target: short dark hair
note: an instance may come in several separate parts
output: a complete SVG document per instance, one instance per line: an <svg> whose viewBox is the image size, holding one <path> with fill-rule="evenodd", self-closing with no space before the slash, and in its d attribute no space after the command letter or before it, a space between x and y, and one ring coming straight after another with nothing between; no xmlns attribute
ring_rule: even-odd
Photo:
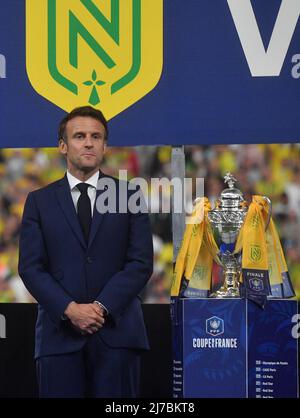
<svg viewBox="0 0 300 418"><path fill-rule="evenodd" d="M83 107L79 107L75 108L60 121L58 132L58 140L63 139L66 143L66 126L69 121L76 117L89 117L93 118L97 120L104 126L105 130L105 139L107 142L108 136L108 126L107 121L101 111L90 106L81 106Z"/></svg>

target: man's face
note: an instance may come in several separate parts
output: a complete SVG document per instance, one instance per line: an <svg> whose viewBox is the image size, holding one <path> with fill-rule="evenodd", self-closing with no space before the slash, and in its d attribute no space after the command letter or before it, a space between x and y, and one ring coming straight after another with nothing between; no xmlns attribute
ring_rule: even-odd
<svg viewBox="0 0 300 418"><path fill-rule="evenodd" d="M81 173L93 175L99 168L106 150L105 129L101 122L91 117L84 117L78 116L67 122L66 129L66 142L60 140L59 144L60 152L66 156L67 162L67 167L71 174L76 175Z"/></svg>

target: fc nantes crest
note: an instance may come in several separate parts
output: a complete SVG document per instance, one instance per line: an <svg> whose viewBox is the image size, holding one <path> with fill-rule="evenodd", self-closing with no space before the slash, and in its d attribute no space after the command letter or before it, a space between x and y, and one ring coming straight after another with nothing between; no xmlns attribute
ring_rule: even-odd
<svg viewBox="0 0 300 418"><path fill-rule="evenodd" d="M108 120L138 101L155 87L161 75L163 62L163 0L26 0L26 61L27 71L31 84L38 93L64 110L69 111L75 107L89 104L102 110Z"/></svg>

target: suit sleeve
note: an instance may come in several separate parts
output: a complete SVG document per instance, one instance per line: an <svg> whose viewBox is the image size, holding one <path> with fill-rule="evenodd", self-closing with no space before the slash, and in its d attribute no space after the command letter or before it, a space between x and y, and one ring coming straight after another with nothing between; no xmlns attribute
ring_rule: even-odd
<svg viewBox="0 0 300 418"><path fill-rule="evenodd" d="M130 214L130 229L126 257L126 261L123 270L112 276L100 293L97 298L107 309L112 318L116 324L125 310L131 302L142 290L151 276L153 269L153 248L151 228L148 214L142 213Z"/></svg>
<svg viewBox="0 0 300 418"><path fill-rule="evenodd" d="M27 198L24 209L20 235L19 250L19 274L28 290L33 296L47 312L54 323L59 325L62 315L69 303L73 300L49 273L47 270L47 254L43 234L41 227L39 212L34 197L34 193L30 193Z"/></svg>

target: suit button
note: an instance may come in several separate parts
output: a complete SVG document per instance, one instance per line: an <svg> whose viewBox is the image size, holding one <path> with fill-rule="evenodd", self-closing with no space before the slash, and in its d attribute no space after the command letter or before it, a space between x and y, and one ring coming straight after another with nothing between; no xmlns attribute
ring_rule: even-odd
<svg viewBox="0 0 300 418"><path fill-rule="evenodd" d="M87 259L87 263L92 263L92 258L91 257L87 257L86 261Z"/></svg>

